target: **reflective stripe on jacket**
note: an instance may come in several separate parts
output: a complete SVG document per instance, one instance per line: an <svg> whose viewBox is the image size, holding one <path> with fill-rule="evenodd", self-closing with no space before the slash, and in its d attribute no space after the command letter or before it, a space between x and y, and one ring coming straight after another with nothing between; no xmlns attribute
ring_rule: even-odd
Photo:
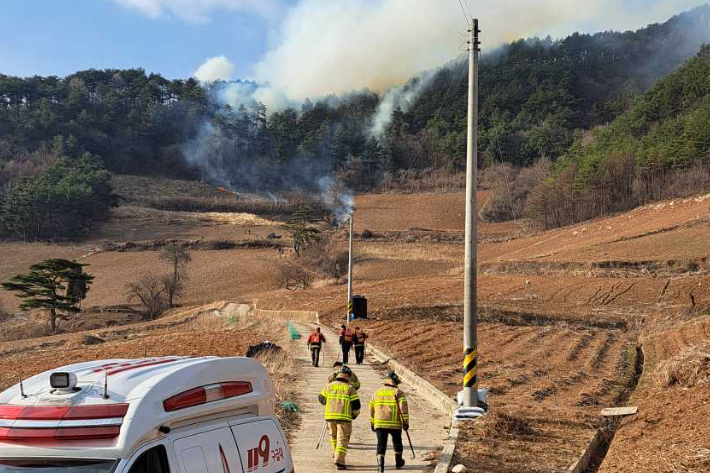
<svg viewBox="0 0 710 473"><path fill-rule="evenodd" d="M319 395L319 402L325 406L325 412L324 417L326 421L343 421L350 422L357 418L360 412L361 404L357 391L353 386L342 380L337 380L326 385Z"/></svg>
<svg viewBox="0 0 710 473"><path fill-rule="evenodd" d="M357 390L359 390L361 386L361 382L360 382L358 377L357 376L353 371L350 376L349 383ZM327 382L330 383L336 381L339 371L336 370L329 376Z"/></svg>
<svg viewBox="0 0 710 473"><path fill-rule="evenodd" d="M392 385L386 384L384 387L375 392L369 404L370 412L370 419L371 423L375 429L403 429L403 423L409 426L409 417L407 401L404 392Z"/></svg>

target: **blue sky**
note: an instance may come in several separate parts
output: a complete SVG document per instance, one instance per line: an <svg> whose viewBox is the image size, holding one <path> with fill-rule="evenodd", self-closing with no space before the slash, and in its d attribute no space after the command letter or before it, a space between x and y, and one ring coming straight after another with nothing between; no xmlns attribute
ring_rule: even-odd
<svg viewBox="0 0 710 473"><path fill-rule="evenodd" d="M222 10L211 16L209 22L197 22L167 14L157 18L152 18L135 9L126 8L111 0L0 0L0 73L19 76L40 75L67 75L78 70L89 69L142 67L150 71L159 72L170 78L188 77L209 57L227 54L237 68L237 74L246 72L265 52L271 20L255 12Z"/></svg>

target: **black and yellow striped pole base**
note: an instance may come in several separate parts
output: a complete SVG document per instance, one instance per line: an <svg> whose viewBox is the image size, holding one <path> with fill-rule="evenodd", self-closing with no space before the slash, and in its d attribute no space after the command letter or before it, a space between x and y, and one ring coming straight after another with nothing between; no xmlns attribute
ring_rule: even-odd
<svg viewBox="0 0 710 473"><path fill-rule="evenodd" d="M464 353L463 368L463 388L475 388L477 383L477 348L467 348Z"/></svg>
<svg viewBox="0 0 710 473"><path fill-rule="evenodd" d="M456 422L461 421L474 420L483 416L486 410L479 406L477 379L477 358L478 352L477 348L465 348L463 362L463 389L458 400L459 404L454 414L454 419Z"/></svg>
<svg viewBox="0 0 710 473"><path fill-rule="evenodd" d="M351 300L347 305L346 318L348 322L349 323L352 319L352 313L353 305Z"/></svg>

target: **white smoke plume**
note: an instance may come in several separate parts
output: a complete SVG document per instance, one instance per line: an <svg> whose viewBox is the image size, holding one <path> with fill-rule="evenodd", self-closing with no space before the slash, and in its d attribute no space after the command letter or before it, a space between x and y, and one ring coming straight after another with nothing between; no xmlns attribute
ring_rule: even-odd
<svg viewBox="0 0 710 473"><path fill-rule="evenodd" d="M231 63L227 57L223 56L210 58L204 63L194 72L193 76L202 82L213 82L219 80L228 80L232 78L236 67Z"/></svg>
<svg viewBox="0 0 710 473"><path fill-rule="evenodd" d="M382 93L394 85L404 83L412 77L440 66L458 55L467 40L464 33L466 26L460 6L456 0L301 0L289 12L275 35L276 44L255 67L255 77L294 101L367 88ZM700 0L528 0L489 2L470 1L473 15L481 20L483 48L489 51L506 42L535 35L560 37L575 31L593 32L611 29L622 30L641 27L651 22L667 20L670 16L698 4Z"/></svg>
<svg viewBox="0 0 710 473"><path fill-rule="evenodd" d="M408 112L410 108L429 85L436 74L432 71L428 71L404 85L395 87L389 90L383 97L380 103L376 114L372 119L372 123L369 132L370 136L377 138L381 137L392 120L394 109L399 108L404 113Z"/></svg>

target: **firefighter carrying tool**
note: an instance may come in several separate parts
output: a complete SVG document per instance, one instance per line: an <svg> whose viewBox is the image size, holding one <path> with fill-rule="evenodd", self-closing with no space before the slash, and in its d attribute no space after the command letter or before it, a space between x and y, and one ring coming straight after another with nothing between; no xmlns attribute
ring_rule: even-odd
<svg viewBox="0 0 710 473"><path fill-rule="evenodd" d="M368 336L360 327L356 327L353 336L354 347L356 359L356 364L360 365L364 362L365 354L365 343Z"/></svg>
<svg viewBox="0 0 710 473"><path fill-rule="evenodd" d="M323 344L326 343L326 338L321 332L320 326L318 327L308 336L307 341L308 346L311 352L312 366L317 367L319 366L320 355L322 348Z"/></svg>
<svg viewBox="0 0 710 473"><path fill-rule="evenodd" d="M342 362L336 361L333 365L334 370L328 378L327 382L330 383L335 381L340 370L340 368L344 366ZM349 383L357 390L359 390L361 386L361 382L355 373L351 370L350 378Z"/></svg>
<svg viewBox="0 0 710 473"><path fill-rule="evenodd" d="M361 403L357 391L350 383L351 370L346 366L342 366L339 371L336 380L325 386L318 397L319 402L325 406L324 418L328 426L335 464L338 470L343 470L347 469L345 462L350 438L352 431L352 421L358 417L361 407Z"/></svg>
<svg viewBox="0 0 710 473"><path fill-rule="evenodd" d="M395 456L395 465L397 469L403 468L405 464L403 453L402 430L407 431L409 427L409 415L406 397L404 392L397 387L402 383L400 379L395 372L388 372L383 382L384 386L375 392L369 404L371 428L377 435L377 450L378 472L384 472L388 438L391 434Z"/></svg>

